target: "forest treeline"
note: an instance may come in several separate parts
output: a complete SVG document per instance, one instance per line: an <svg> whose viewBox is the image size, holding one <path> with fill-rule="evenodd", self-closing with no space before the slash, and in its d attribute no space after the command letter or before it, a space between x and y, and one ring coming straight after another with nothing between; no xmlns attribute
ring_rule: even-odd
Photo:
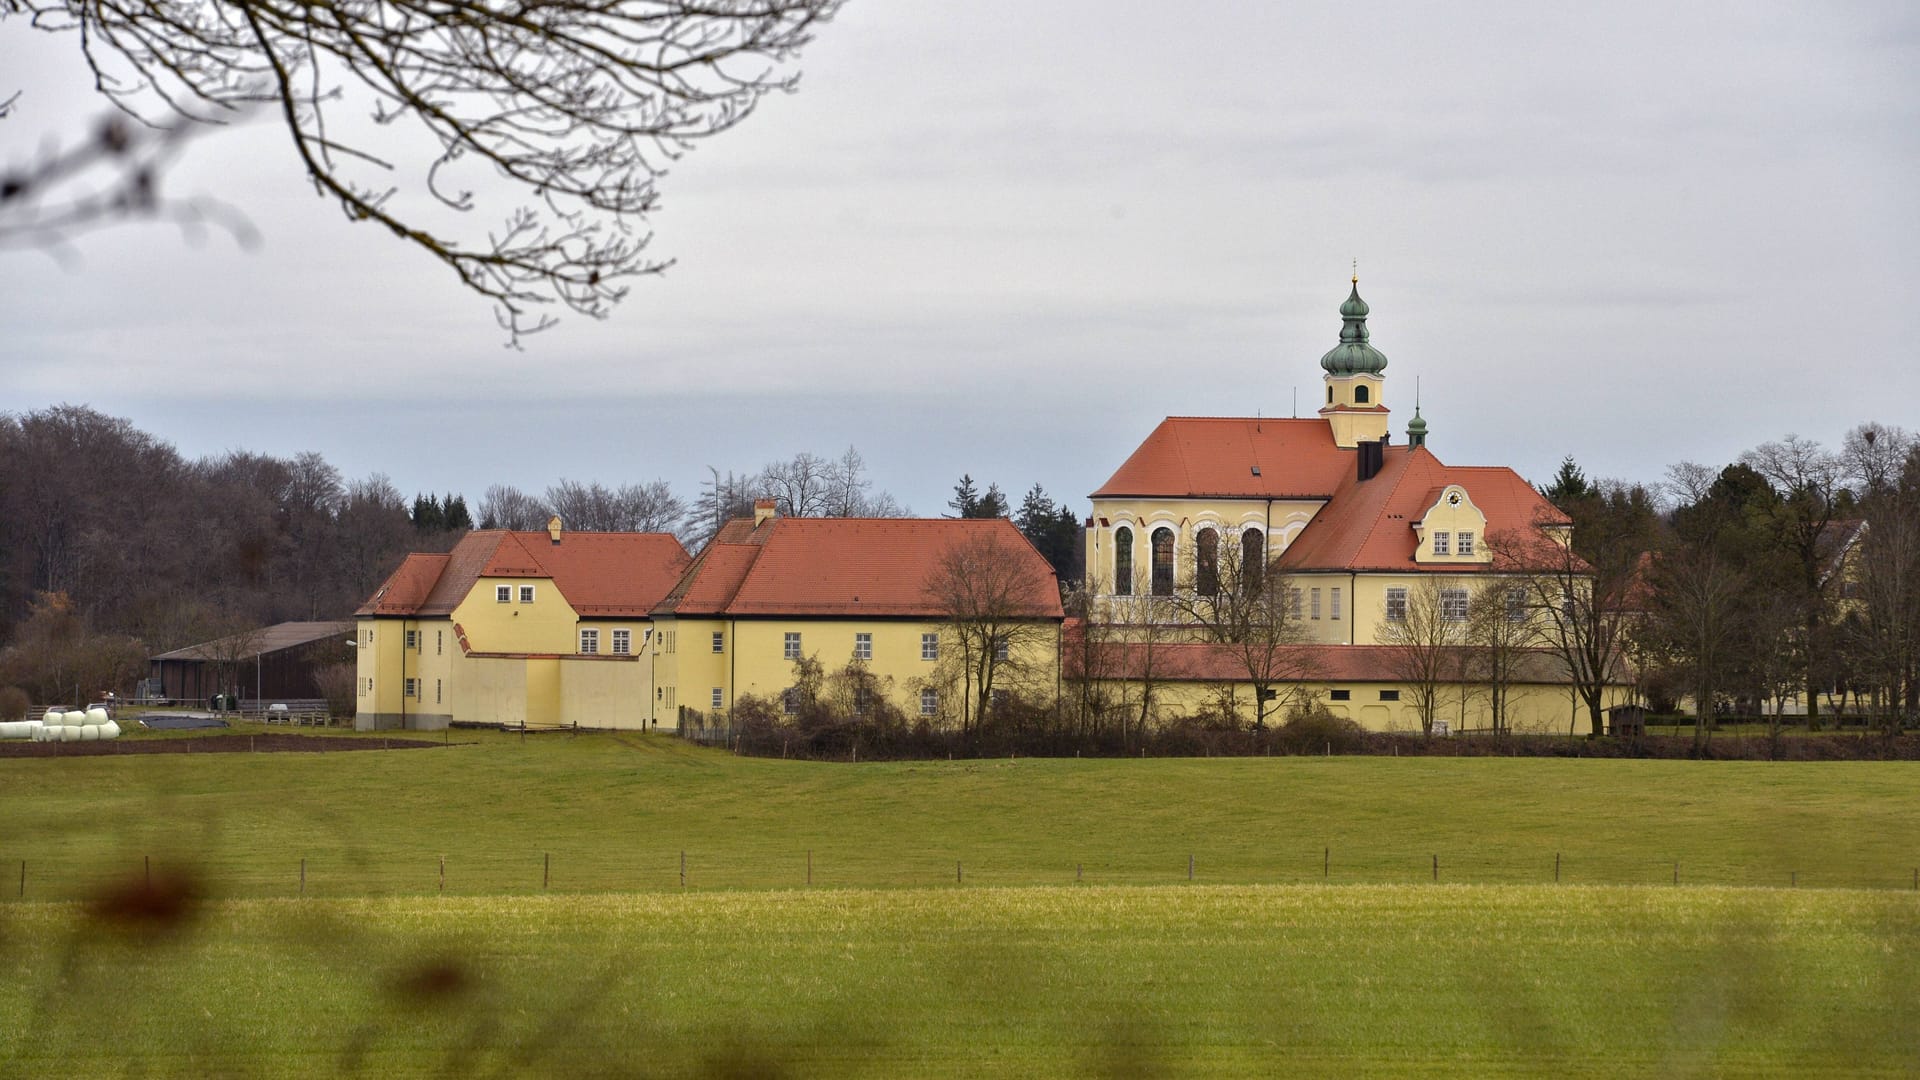
<svg viewBox="0 0 1920 1080"><path fill-rule="evenodd" d="M753 471L713 470L689 498L661 479L616 485L560 478L539 494L493 484L474 501L458 492L403 493L383 474L350 479L316 451L285 457L239 451L192 460L130 422L83 406L65 405L21 414L0 414L0 686L19 685L38 703L132 686L153 654L282 621L346 618L411 551L448 551L469 528L539 529L555 514L576 531L672 531L695 551L730 517L751 516L754 500L770 497L787 516L906 516L910 511L887 492L875 490L859 451L851 447L835 458L804 452ZM1076 550L1078 518L1035 486L1013 515L1063 572ZM1006 516L1008 503L994 486L988 501L954 508L977 516Z"/></svg>

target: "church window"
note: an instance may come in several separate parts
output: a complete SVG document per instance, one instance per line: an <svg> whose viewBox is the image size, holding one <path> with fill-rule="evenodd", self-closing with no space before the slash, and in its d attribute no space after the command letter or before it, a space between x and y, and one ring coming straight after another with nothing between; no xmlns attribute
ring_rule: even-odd
<svg viewBox="0 0 1920 1080"><path fill-rule="evenodd" d="M1310 602L1311 618L1318 621L1321 617L1321 589L1317 588L1313 588L1310 592Z"/></svg>
<svg viewBox="0 0 1920 1080"><path fill-rule="evenodd" d="M1334 389L1330 384L1327 388L1327 400L1328 404L1332 404L1334 401Z"/></svg>
<svg viewBox="0 0 1920 1080"><path fill-rule="evenodd" d="M1174 535L1171 529L1164 526L1155 530L1151 537L1152 551L1151 584L1152 594L1156 596L1172 596L1174 589Z"/></svg>
<svg viewBox="0 0 1920 1080"><path fill-rule="evenodd" d="M1340 620L1342 616L1342 604L1341 589L1333 586L1330 597L1330 618L1334 621Z"/></svg>
<svg viewBox="0 0 1920 1080"><path fill-rule="evenodd" d="M1385 599L1385 617L1391 621L1404 621L1407 617L1408 590L1404 587L1391 587L1386 590Z"/></svg>
<svg viewBox="0 0 1920 1080"><path fill-rule="evenodd" d="M1432 554L1437 555L1448 555L1450 551L1450 534L1446 532L1434 532L1432 540Z"/></svg>
<svg viewBox="0 0 1920 1080"><path fill-rule="evenodd" d="M1264 535L1258 529L1249 529L1242 533L1242 550L1241 574L1243 590L1249 594L1257 592L1261 587L1261 578L1266 565L1266 552Z"/></svg>
<svg viewBox="0 0 1920 1080"><path fill-rule="evenodd" d="M1133 595L1133 535L1131 529L1122 525L1114 534L1115 553L1114 558L1114 591L1116 595Z"/></svg>
<svg viewBox="0 0 1920 1080"><path fill-rule="evenodd" d="M1370 401L1370 389L1366 384L1361 384L1354 387L1354 399L1357 404L1368 404Z"/></svg>
<svg viewBox="0 0 1920 1080"><path fill-rule="evenodd" d="M1202 528L1196 536L1196 591L1204 596L1215 596L1219 590L1218 563L1218 533L1213 528Z"/></svg>
<svg viewBox="0 0 1920 1080"><path fill-rule="evenodd" d="M1289 589L1289 607L1290 617L1296 620L1302 618L1303 610L1303 590L1297 587Z"/></svg>

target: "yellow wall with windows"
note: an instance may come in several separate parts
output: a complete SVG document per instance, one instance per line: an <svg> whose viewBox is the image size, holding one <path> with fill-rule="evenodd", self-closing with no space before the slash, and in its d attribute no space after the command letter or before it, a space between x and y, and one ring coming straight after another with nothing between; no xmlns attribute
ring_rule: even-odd
<svg viewBox="0 0 1920 1080"><path fill-rule="evenodd" d="M786 653L786 634L798 634L800 655L817 660L828 678L855 662L856 634L871 634L871 658L860 662L893 704L911 718L921 715L920 691L928 686L940 691L941 716L959 705L949 684L957 641L940 623L897 619L745 619L679 618L661 620L656 634L654 716L661 728L678 724L679 706L711 714L714 689L721 690L722 714L743 694L774 701L795 682L794 662ZM1054 693L1058 675L1058 622L1044 621L1013 646L997 679L996 688ZM922 659L924 634L938 635L937 658ZM722 633L722 653L712 651L712 634Z"/></svg>
<svg viewBox="0 0 1920 1080"><path fill-rule="evenodd" d="M455 609L451 620L462 625L475 652L571 654L577 650L576 628L581 621L555 585L548 579L504 578L481 578L465 599ZM510 601L502 604L496 600L496 588L508 586ZM534 589L533 602L525 603L519 599L523 588Z"/></svg>
<svg viewBox="0 0 1920 1080"><path fill-rule="evenodd" d="M1311 702L1323 705L1334 715L1353 720L1369 731L1420 732L1421 726L1411 689L1388 682L1313 682L1278 686L1279 697L1268 705L1268 724L1282 723L1296 703ZM1587 715L1564 684L1512 684L1508 689L1507 722L1512 732L1530 734L1566 734L1572 722L1580 735L1587 731ZM1217 711L1230 692L1242 723L1251 723L1255 715L1255 690L1250 683L1163 681L1152 685L1154 717L1161 722L1209 711ZM1449 684L1441 688L1436 719L1446 722L1451 730L1485 730L1492 724L1485 686ZM1119 700L1122 693L1137 706L1142 687L1138 682L1113 681L1102 685L1110 700ZM1399 691L1399 701L1382 701L1381 691ZM1627 687L1620 687L1614 704L1627 701ZM1349 700L1332 700L1333 691L1346 691ZM1464 713L1462 709L1462 689L1466 692Z"/></svg>
<svg viewBox="0 0 1920 1080"><path fill-rule="evenodd" d="M1124 525L1132 531L1133 574L1136 596L1150 592L1152 561L1151 535L1163 525L1175 533L1174 559L1175 587L1179 590L1191 589L1196 566L1197 533L1208 526L1218 530L1222 546L1238 543L1245 529L1254 528L1265 534L1267 559L1276 559L1309 523L1325 503L1317 500L1211 499L1096 499L1093 504L1093 523L1086 531L1086 572L1089 591L1098 595L1113 595L1117 530Z"/></svg>

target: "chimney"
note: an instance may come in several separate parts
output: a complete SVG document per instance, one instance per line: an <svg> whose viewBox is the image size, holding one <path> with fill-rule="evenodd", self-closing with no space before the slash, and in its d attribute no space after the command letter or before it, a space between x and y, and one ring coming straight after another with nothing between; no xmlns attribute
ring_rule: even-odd
<svg viewBox="0 0 1920 1080"><path fill-rule="evenodd" d="M754 504L754 524L756 528L776 516L776 501L772 499L757 499Z"/></svg>
<svg viewBox="0 0 1920 1080"><path fill-rule="evenodd" d="M552 545L560 545L563 528L562 520L557 514L550 517L546 527Z"/></svg>
<svg viewBox="0 0 1920 1080"><path fill-rule="evenodd" d="M1358 481L1364 482L1371 479L1379 473L1383 467L1385 439L1378 441L1362 441L1357 444Z"/></svg>

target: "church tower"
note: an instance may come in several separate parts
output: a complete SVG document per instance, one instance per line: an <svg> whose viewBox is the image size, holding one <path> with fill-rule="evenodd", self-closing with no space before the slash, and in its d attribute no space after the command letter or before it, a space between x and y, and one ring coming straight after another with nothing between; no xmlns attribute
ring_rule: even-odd
<svg viewBox="0 0 1920 1080"><path fill-rule="evenodd" d="M1333 437L1338 447L1353 448L1361 442L1378 441L1388 435L1389 413L1382 399L1387 358L1368 343L1369 333L1366 323L1369 307L1358 295L1356 273L1349 298L1339 308L1343 321L1339 344L1322 357L1327 401L1318 413L1330 422Z"/></svg>

